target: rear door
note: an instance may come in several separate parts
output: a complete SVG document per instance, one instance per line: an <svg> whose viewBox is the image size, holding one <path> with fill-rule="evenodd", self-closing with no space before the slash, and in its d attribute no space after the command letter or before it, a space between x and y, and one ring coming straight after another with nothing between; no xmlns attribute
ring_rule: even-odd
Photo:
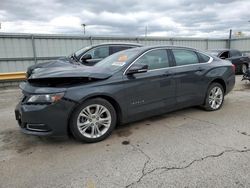
<svg viewBox="0 0 250 188"><path fill-rule="evenodd" d="M200 63L200 60L196 52L188 49L171 49L173 60L175 64L175 68L172 68L173 73L173 77L176 83L176 101L178 106L181 107L193 105L200 104L203 99L204 91L203 87L202 87L205 83L203 75L204 75L205 70L204 65Z"/></svg>
<svg viewBox="0 0 250 188"><path fill-rule="evenodd" d="M137 63L141 63L145 64L149 66L148 72L143 73L139 73L132 75L124 75L124 87L128 89L126 89L126 99L128 107L128 115L132 118L138 119L140 117L144 116L148 113L151 115L159 114L169 109L171 109L176 105L175 98L175 82L171 79L171 75L169 74L168 69L170 66L169 56L166 49L155 49L147 52L134 62Z"/></svg>

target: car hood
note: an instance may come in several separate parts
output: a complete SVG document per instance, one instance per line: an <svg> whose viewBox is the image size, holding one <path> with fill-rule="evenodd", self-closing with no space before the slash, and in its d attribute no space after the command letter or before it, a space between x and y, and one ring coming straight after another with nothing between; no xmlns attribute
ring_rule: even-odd
<svg viewBox="0 0 250 188"><path fill-rule="evenodd" d="M28 83L39 86L45 86L54 87L63 86L67 86L75 84L89 83L95 81L106 79L112 76L113 75L106 70L107 69L92 67L81 65L74 65L72 64L65 67L62 67L36 68L33 72L28 79Z"/></svg>
<svg viewBox="0 0 250 188"><path fill-rule="evenodd" d="M105 79L111 76L111 73L107 73L104 69L100 68L91 67L82 65L74 65L72 64L65 67L57 67L41 68L37 68L33 70L33 74L27 79L30 80L35 79L54 78L64 78L83 77L96 78L101 79Z"/></svg>
<svg viewBox="0 0 250 188"><path fill-rule="evenodd" d="M29 67L28 66L27 73L27 77L28 77L32 74L35 69L40 68L44 68L59 67L64 67L72 64L72 60L69 59L71 58L63 57L55 60L52 60L47 62L41 63L36 64Z"/></svg>
<svg viewBox="0 0 250 188"><path fill-rule="evenodd" d="M66 66L64 65L67 64L71 64L72 59L71 61L70 58L66 57L64 57L57 59L48 61L48 62L36 64L36 65L30 67L39 68L54 67Z"/></svg>

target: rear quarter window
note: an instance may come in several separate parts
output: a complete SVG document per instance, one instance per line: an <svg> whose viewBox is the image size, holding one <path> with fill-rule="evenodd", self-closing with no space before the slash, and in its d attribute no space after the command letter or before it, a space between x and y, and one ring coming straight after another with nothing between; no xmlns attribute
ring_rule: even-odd
<svg viewBox="0 0 250 188"><path fill-rule="evenodd" d="M200 59L200 63L205 63L209 61L210 59L210 57L206 55L201 53L196 53L198 54Z"/></svg>

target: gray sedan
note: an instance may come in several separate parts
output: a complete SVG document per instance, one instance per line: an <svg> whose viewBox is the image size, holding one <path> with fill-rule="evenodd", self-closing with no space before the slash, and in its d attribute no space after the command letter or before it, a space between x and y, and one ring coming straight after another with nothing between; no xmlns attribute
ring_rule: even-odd
<svg viewBox="0 0 250 188"><path fill-rule="evenodd" d="M117 124L122 124L184 108L192 106L203 106L205 110L210 111L221 109L226 94L231 91L235 83L235 74L234 66L229 62L209 55L196 49L173 46L154 46L152 47L143 47L130 49L116 53L106 58L93 66L75 65L64 67L44 68L36 69L26 82L20 85L24 96L16 108L15 112L18 123L24 133L42 136L50 135L59 136L63 136L71 133L77 140L88 142L98 142L108 137L111 133Z"/></svg>

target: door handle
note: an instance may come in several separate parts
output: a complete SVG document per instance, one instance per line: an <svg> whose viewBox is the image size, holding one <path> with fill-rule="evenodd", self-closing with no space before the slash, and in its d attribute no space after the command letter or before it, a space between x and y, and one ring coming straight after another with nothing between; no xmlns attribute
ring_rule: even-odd
<svg viewBox="0 0 250 188"><path fill-rule="evenodd" d="M165 72L163 75L163 76L168 77L173 75L173 73L169 72Z"/></svg>
<svg viewBox="0 0 250 188"><path fill-rule="evenodd" d="M199 67L200 68L196 69L196 72L201 72L206 69Z"/></svg>

